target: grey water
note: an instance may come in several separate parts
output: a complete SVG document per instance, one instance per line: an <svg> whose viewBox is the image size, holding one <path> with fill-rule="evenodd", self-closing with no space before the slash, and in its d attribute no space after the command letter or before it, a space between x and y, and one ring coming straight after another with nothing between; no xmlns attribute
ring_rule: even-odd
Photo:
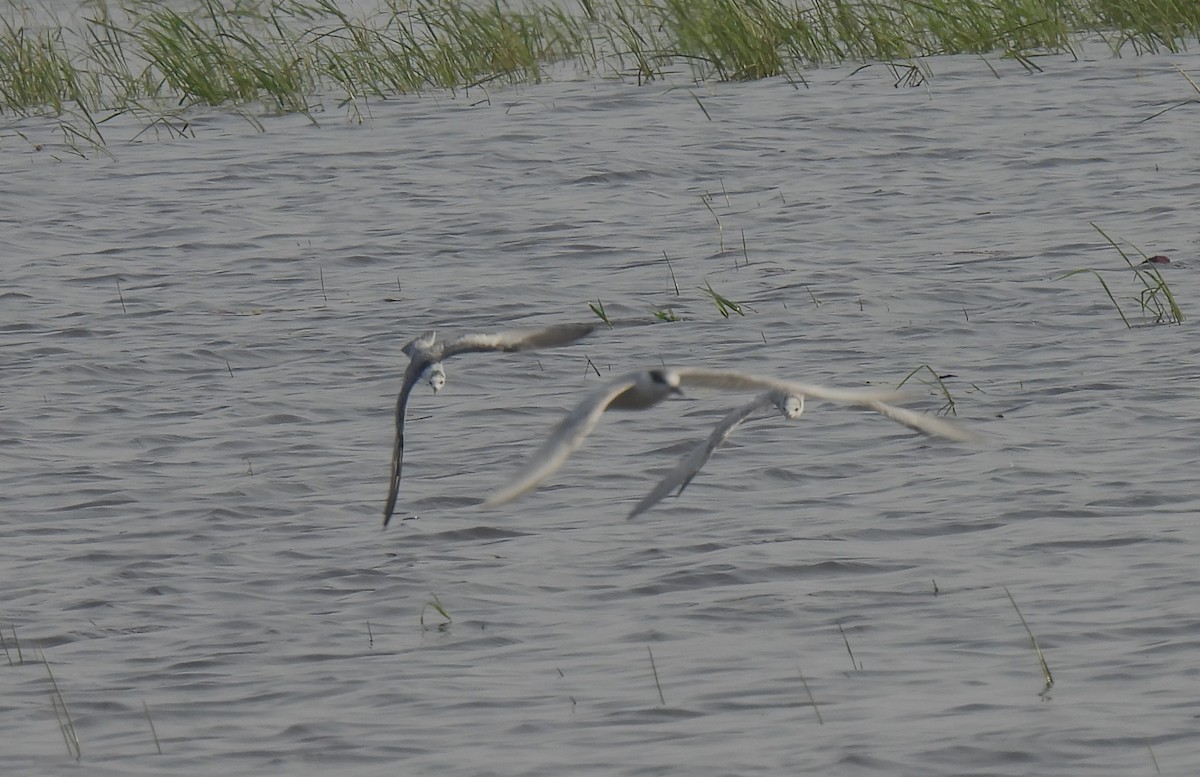
<svg viewBox="0 0 1200 777"><path fill-rule="evenodd" d="M936 59L924 86L901 86L885 66L820 70L800 89L784 80L693 85L685 76L645 85L594 77L371 103L361 124L339 113L264 119L262 133L232 112L194 112L189 139L106 124L110 154L71 155L44 119L9 123L0 144L0 633L0 760L6 774L700 775L813 773L855 775L1191 775L1200 770L1200 561L1197 480L1200 152L1197 95L1178 70L1200 74L1197 54L1114 58L1102 48L1086 56L1040 58L1041 72L969 56ZM644 413L611 414L567 464L536 492L498 511L479 509L582 393L619 372L661 364L729 367L821 384L894 386L922 364L943 377L959 421L984 437L974 445L925 439L872 414L813 401L797 422L770 417L746 424L682 494L629 523L626 512L724 412L749 398L695 391ZM382 532L394 402L412 336L593 320L597 301L617 324L567 348L531 354L466 355L447 362L447 388L413 392L398 516ZM1092 223L1126 247L1172 258L1161 270L1188 319L1155 326L1140 313L1138 280ZM65 748L47 669L51 670L80 741L80 766ZM924 369L913 378L910 406L936 413L945 399ZM1134 327L1127 328L1095 276L1064 274L1099 269ZM743 307L723 318L705 286ZM1014 601L1054 676L1048 685Z"/></svg>

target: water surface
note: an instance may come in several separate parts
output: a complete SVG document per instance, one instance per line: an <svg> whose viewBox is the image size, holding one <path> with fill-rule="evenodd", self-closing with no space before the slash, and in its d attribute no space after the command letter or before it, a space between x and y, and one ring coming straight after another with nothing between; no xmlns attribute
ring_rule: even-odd
<svg viewBox="0 0 1200 777"><path fill-rule="evenodd" d="M4 290L0 293L0 586L11 665L0 666L0 753L12 773L77 773L57 727L43 654L71 711L88 774L596 774L1130 775L1197 771L1197 667L1197 356L1190 325L1125 327L1095 278L1065 272L1099 268L1137 323L1136 281L1092 226L1175 262L1163 271L1186 314L1195 309L1199 150L1195 104L1140 121L1195 94L1174 67L1200 71L1196 55L1112 59L1102 50L1090 57L1046 59L1041 74L966 57L938 59L924 88L897 88L885 68L821 70L803 90L780 80L703 86L567 80L467 96L377 102L361 126L336 115L266 119L264 134L230 114L196 115L193 140L143 139L86 159L6 138L1 152ZM986 437L978 446L928 441L873 415L814 402L799 421L750 421L683 493L630 524L623 516L685 449L742 398L695 392L647 413L614 415L540 491L497 512L472 506L508 478L577 395L615 373L662 363L732 367L833 385L894 384L921 364L946 376L960 419ZM414 392L398 522L379 530L403 344L424 330L455 331L589 319L597 299L617 322L645 322L669 307L681 323L619 327L558 351L455 359L443 393ZM1049 691L1007 588L1037 636L1056 681ZM702 285L745 305L745 317L721 318ZM937 411L942 400L922 387L912 405ZM148 705L164 753L158 756L141 704Z"/></svg>

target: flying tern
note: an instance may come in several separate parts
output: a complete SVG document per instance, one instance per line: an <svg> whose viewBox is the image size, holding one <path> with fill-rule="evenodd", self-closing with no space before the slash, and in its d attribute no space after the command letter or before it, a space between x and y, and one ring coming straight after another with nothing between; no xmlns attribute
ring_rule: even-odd
<svg viewBox="0 0 1200 777"><path fill-rule="evenodd" d="M903 395L896 391L863 389L842 389L788 381L729 370L698 368L661 368L629 373L591 392L557 424L548 438L529 459L508 485L493 493L483 504L484 508L500 506L530 491L559 468L594 428L606 410L637 410L652 407L673 394L681 394L684 386L743 391L776 391L799 399L802 412L804 396L843 404L863 406L923 433L959 440L971 439L970 435L949 421L891 405L886 401Z"/></svg>
<svg viewBox="0 0 1200 777"><path fill-rule="evenodd" d="M404 447L404 427L407 402L412 391L419 381L426 380L435 394L445 385L446 376L442 361L458 354L493 351L504 352L522 351L568 345L592 332L596 326L592 324L563 324L541 329L518 330L463 335L451 340L438 342L435 331L427 331L404 346L403 351L410 359L405 371L395 410L395 430L389 490L384 509L383 526L387 526L393 514L397 500L402 470Z"/></svg>

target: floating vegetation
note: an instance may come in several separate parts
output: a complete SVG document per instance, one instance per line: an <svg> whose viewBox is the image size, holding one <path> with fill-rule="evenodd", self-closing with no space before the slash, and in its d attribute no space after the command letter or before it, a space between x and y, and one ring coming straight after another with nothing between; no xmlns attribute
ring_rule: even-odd
<svg viewBox="0 0 1200 777"><path fill-rule="evenodd" d="M1153 324L1180 324L1185 317L1159 268L1160 264L1167 264L1164 257L1149 257L1142 249L1134 248L1142 259L1136 263L1123 248L1097 225L1091 224L1121 256L1143 287L1137 298L1143 318ZM1059 278L1063 279L1083 273L1091 274L1097 279L1127 328L1133 328L1111 288L1099 270L1081 268L1065 274Z"/></svg>
<svg viewBox="0 0 1200 777"><path fill-rule="evenodd" d="M0 114L57 116L66 142L103 145L102 124L125 113L170 136L188 136L190 128L179 116L191 105L229 106L259 127L256 115L280 113L311 115L329 99L361 119L367 99L434 90L472 90L496 82L538 82L549 67L561 63L584 73L626 77L642 83L684 70L693 80L743 80L782 76L799 87L807 69L844 62L878 63L893 68L899 83L920 83L929 75L922 58L955 53L991 54L1015 60L1034 71L1033 57L1050 53L1073 54L1076 41L1098 36L1116 53L1178 52L1200 34L1200 4L1178 0L1014 0L815 0L577 0L577 5L540 1L479 3L468 0L382 0L382 6L360 13L331 0L196 0L168 6L149 0L85 0L82 14L63 21L49 10L8 2L0 28Z"/></svg>

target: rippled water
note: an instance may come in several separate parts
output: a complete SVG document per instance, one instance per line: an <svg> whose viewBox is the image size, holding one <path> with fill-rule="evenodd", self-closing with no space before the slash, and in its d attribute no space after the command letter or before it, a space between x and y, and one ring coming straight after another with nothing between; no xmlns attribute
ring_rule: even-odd
<svg viewBox="0 0 1200 777"><path fill-rule="evenodd" d="M88 774L563 774L1073 775L1192 774L1200 767L1196 495L1197 353L1191 325L1125 327L1093 276L1059 277L1082 266L1101 270L1131 316L1138 286L1094 227L1175 261L1163 271L1186 314L1197 315L1198 104L1139 121L1196 95L1174 66L1200 71L1196 55L1112 59L1103 51L1079 60L1047 59L1038 75L965 57L939 60L926 88L897 88L885 68L822 70L805 90L777 81L702 86L569 80L469 96L380 101L362 126L336 116L268 119L262 135L234 115L195 115L195 139L112 143L113 158L76 159L51 143L38 152L8 136L3 145L4 288L0 291L0 591L9 665L0 665L0 755L11 774L77 773L58 731L43 654L74 720ZM630 524L623 516L663 471L740 398L695 391L652 412L611 416L560 472L531 497L490 513L473 505L512 474L566 407L599 377L657 363L728 366L833 385L891 384L924 363L947 377L961 420L986 436L978 446L928 441L873 415L814 402L797 422L749 422L683 493ZM408 339L419 333L591 319L589 299L628 324L670 307L681 323L613 328L563 350L450 360L445 391L413 393L400 521L381 533L393 405ZM1037 637L1056 682L1050 690L1005 586ZM700 287L706 283L747 310L726 320ZM23 122L35 142L51 128Z"/></svg>

